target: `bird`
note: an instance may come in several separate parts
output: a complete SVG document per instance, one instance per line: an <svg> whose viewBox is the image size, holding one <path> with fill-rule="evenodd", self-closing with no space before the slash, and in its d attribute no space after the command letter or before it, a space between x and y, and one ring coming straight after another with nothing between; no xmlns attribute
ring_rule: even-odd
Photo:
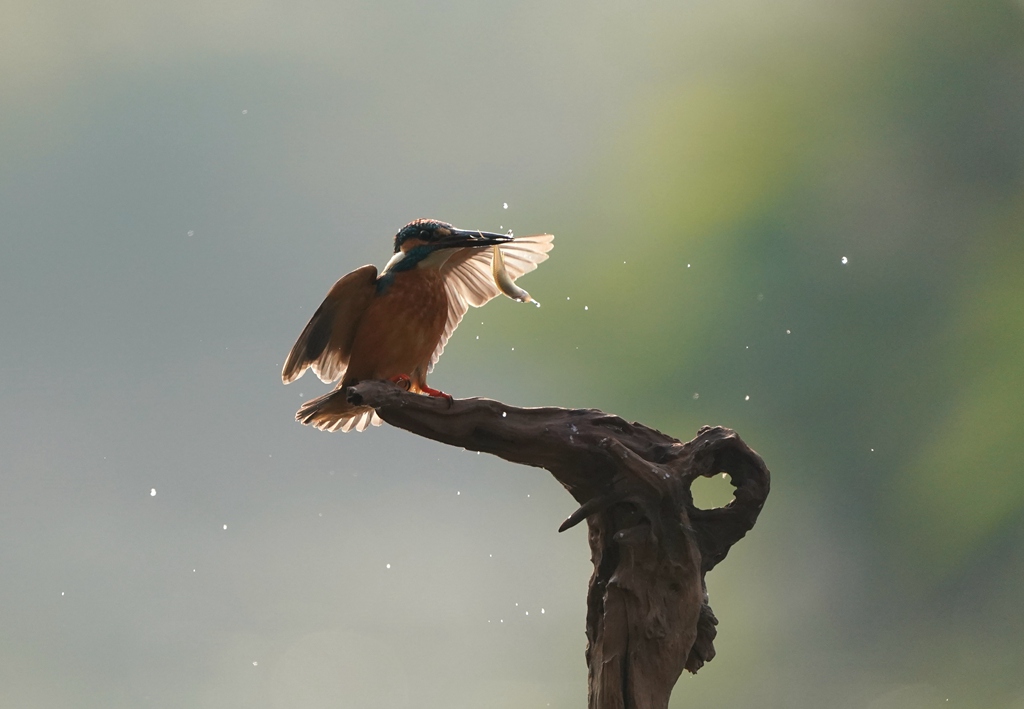
<svg viewBox="0 0 1024 709"><path fill-rule="evenodd" d="M363 380L390 380L413 392L452 400L452 396L428 386L426 379L470 305L479 308L501 293L523 300L506 286L547 259L555 238L550 233L525 236L459 229L437 219L416 219L395 234L393 255L380 273L374 265L364 265L336 281L299 336L282 367L282 381L287 385L311 369L324 383L339 382L332 392L304 403L295 415L298 422L326 431L362 431L371 425L378 426L383 422L372 407L350 404L345 389Z"/></svg>

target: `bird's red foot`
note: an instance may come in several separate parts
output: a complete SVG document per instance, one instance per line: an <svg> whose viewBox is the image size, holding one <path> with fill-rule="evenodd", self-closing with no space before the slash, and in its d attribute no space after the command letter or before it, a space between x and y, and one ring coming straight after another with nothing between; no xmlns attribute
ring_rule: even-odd
<svg viewBox="0 0 1024 709"><path fill-rule="evenodd" d="M447 400L449 404L449 408L453 403L453 397L450 395L439 390L422 385L421 391L431 397L443 398Z"/></svg>
<svg viewBox="0 0 1024 709"><path fill-rule="evenodd" d="M411 389L411 380L409 376L405 374L400 374L388 379L392 382L396 384L407 391Z"/></svg>

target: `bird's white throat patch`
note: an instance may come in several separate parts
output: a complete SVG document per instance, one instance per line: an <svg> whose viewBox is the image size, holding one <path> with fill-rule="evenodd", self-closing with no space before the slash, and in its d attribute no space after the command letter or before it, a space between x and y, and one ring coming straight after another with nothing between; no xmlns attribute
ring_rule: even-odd
<svg viewBox="0 0 1024 709"><path fill-rule="evenodd" d="M455 252L459 248L445 248L433 251L415 264L415 268L429 268L440 269ZM384 268L380 275L382 276L393 270L395 266L407 257L408 252L400 251L393 255Z"/></svg>
<svg viewBox="0 0 1024 709"><path fill-rule="evenodd" d="M389 272L392 268L405 258L406 253L402 251L397 251L391 258L387 263L384 268L380 275L382 276Z"/></svg>

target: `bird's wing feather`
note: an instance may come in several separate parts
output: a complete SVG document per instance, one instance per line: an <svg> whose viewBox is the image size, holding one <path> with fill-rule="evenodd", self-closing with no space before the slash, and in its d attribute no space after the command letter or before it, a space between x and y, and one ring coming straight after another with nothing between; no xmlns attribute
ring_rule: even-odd
<svg viewBox="0 0 1024 709"><path fill-rule="evenodd" d="M492 249L488 247L469 247L458 250L451 256L442 268L448 304L448 316L443 334L431 358L430 370L439 359L448 340L467 311L469 306L480 307L501 293L496 284L492 272ZM507 271L513 280L531 271L548 258L548 253L553 247L553 234L541 234L516 238L512 241L499 245Z"/></svg>
<svg viewBox="0 0 1024 709"><path fill-rule="evenodd" d="M323 382L331 382L343 377L347 368L353 341L358 324L375 291L377 268L372 265L366 265L344 276L335 283L296 341L287 358L282 371L282 380L287 384L300 377L309 366Z"/></svg>

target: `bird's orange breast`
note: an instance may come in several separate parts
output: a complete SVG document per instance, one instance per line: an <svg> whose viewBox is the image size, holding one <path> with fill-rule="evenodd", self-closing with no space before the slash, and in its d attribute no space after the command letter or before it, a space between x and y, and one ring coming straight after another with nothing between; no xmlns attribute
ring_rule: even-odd
<svg viewBox="0 0 1024 709"><path fill-rule="evenodd" d="M347 372L345 378L348 382L368 379L388 379L401 374L411 375L419 369L424 375L429 361L441 338L447 318L448 305L442 275L433 269L414 269L393 274L393 279L382 291L378 292L368 306L357 329Z"/></svg>

